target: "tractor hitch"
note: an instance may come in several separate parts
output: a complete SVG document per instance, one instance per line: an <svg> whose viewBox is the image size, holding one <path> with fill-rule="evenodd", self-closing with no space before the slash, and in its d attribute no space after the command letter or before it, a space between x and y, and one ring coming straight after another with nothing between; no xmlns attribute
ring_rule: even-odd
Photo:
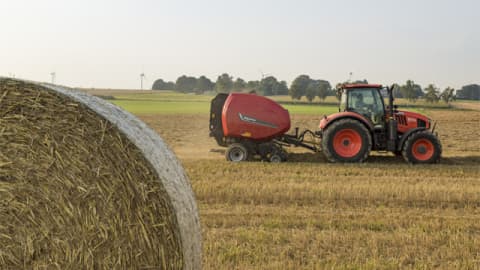
<svg viewBox="0 0 480 270"><path fill-rule="evenodd" d="M295 133L294 135L290 134L284 134L278 141L283 144L282 145L286 146L290 146L292 145L296 147L300 146L308 149L312 151L317 152L321 151L320 147L314 142L310 141L306 142L305 140L305 136L309 134L313 138L321 139L321 131L317 131L305 130L300 133L299 134L299 129L297 126L295 129Z"/></svg>

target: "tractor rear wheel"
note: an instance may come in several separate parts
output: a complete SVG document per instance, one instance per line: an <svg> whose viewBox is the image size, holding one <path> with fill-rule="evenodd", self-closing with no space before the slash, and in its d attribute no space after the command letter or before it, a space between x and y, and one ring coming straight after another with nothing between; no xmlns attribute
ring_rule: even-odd
<svg viewBox="0 0 480 270"><path fill-rule="evenodd" d="M227 161L237 162L246 161L248 158L248 152L247 148L243 145L239 143L234 143L230 145L229 146L226 152L226 157Z"/></svg>
<svg viewBox="0 0 480 270"><path fill-rule="evenodd" d="M423 130L412 134L408 137L403 146L402 153L403 156L406 161L413 164L418 164L437 163L441 156L442 148L439 140L434 134L427 130Z"/></svg>
<svg viewBox="0 0 480 270"><path fill-rule="evenodd" d="M367 128L359 121L352 119L340 119L333 123L325 130L322 142L322 146L323 152L328 160L331 162L363 162L368 156L372 147L371 135Z"/></svg>

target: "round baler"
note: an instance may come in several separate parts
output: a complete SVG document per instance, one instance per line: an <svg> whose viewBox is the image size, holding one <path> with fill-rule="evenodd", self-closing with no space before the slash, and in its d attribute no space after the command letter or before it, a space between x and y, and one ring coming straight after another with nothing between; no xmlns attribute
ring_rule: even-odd
<svg viewBox="0 0 480 270"><path fill-rule="evenodd" d="M290 117L288 111L280 105L272 100L261 96L249 94L237 93L228 94L218 94L212 101L211 106L210 135L214 137L219 145L229 147L225 154L228 161L242 161L250 159L257 155L264 159L276 162L281 161L286 159L286 155L281 146L274 142L286 133L290 128Z"/></svg>

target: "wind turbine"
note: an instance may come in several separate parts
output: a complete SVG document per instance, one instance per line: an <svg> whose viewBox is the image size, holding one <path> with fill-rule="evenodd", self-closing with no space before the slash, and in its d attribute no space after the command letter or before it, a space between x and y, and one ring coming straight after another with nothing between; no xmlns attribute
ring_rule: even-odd
<svg viewBox="0 0 480 270"><path fill-rule="evenodd" d="M271 75L272 74L267 74L262 72L264 71L260 70L260 72L262 76L262 80L267 77Z"/></svg>
<svg viewBox="0 0 480 270"><path fill-rule="evenodd" d="M143 82L146 77L143 71L140 75L141 85L141 90L143 90Z"/></svg>

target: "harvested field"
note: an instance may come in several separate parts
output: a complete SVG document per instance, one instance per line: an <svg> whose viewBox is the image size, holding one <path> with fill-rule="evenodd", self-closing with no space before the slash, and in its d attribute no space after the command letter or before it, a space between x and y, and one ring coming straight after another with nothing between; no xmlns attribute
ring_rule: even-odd
<svg viewBox="0 0 480 270"><path fill-rule="evenodd" d="M363 164L329 164L322 156L297 148L290 149L290 162L279 164L256 162L234 164L224 161L223 148L217 146L212 138L208 138L208 114L184 115L141 115L140 117L165 138L182 161L190 177L199 204L204 240L204 269L414 269L479 269L480 263L480 111L442 110L423 112L438 121L437 129L443 146L443 158L440 164L416 166L406 164L402 157L375 153ZM292 126L316 128L321 116L309 115L292 115Z"/></svg>
<svg viewBox="0 0 480 270"><path fill-rule="evenodd" d="M157 131L164 138L174 151L182 160L189 159L223 159L223 156L218 153L225 149L217 146L214 140L208 137L208 114L183 114L163 116L160 114L140 114L139 117ZM436 130L444 147L442 164L455 164L459 165L465 162L471 164L480 164L480 111L456 110L438 110L424 112L437 122ZM292 127L296 126L314 130L318 128L318 123L323 115L303 115L292 115ZM321 154L317 155L301 148L286 148L291 152L296 153L291 157L295 161L302 161L309 162L313 159L323 159ZM367 161L396 162L402 163L403 159L398 159L389 154L380 154L373 152L371 157Z"/></svg>
<svg viewBox="0 0 480 270"><path fill-rule="evenodd" d="M74 99L64 94L70 90L53 88L27 82L0 78L0 269L76 269L80 268L97 269L142 269L151 268L174 269L193 269L199 266L200 250L198 219L194 202L188 196L190 189L181 185L186 184L182 168L173 166L176 158L165 148L150 147L147 155L121 124L111 122L105 118L111 108L94 99L84 96ZM158 136L148 137L148 129L143 128L139 122L120 111L115 112L129 123L129 128L140 138L149 138L151 146L158 146L162 143ZM151 161L158 155L163 154L161 169ZM178 199L172 197L171 188L177 190Z"/></svg>
<svg viewBox="0 0 480 270"><path fill-rule="evenodd" d="M468 102L464 101L460 101L453 103L453 105L456 109L457 108L468 110L473 110L480 111L480 101L472 101Z"/></svg>
<svg viewBox="0 0 480 270"><path fill-rule="evenodd" d="M443 158L440 164L416 166L406 164L403 159L392 155L375 153L363 164L330 164L320 155L298 148L289 148L290 162L279 164L256 162L234 164L226 162L223 153L225 149L217 146L212 138L208 138L208 111L199 110L208 107L209 98L189 95L151 93L157 107L173 101L183 106L176 106L177 113L169 109L149 107L147 111L141 108L147 94L110 91L105 93L119 97L143 120L164 138L182 162L192 183L199 206L203 240L203 269L458 269L480 269L480 155L480 111L442 109L421 111L438 121L437 129L443 146ZM292 125L315 129L324 110L308 105L308 110L291 105ZM184 113L193 101L206 103L194 108L195 113ZM333 112L336 108L326 108ZM143 111L156 113L138 113Z"/></svg>

